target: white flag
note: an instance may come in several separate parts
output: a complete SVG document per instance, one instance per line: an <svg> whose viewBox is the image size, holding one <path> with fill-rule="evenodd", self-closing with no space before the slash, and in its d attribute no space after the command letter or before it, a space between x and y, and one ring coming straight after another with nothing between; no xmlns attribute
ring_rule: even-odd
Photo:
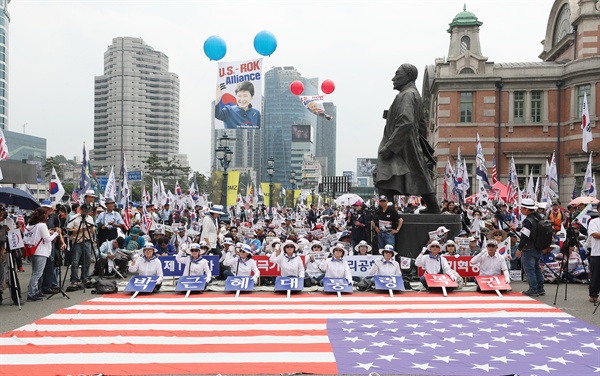
<svg viewBox="0 0 600 376"><path fill-rule="evenodd" d="M592 170L592 157L591 152L590 154L585 174L582 189L582 196L594 197L595 199L596 195L594 180Z"/></svg>
<svg viewBox="0 0 600 376"><path fill-rule="evenodd" d="M104 194L104 199L105 201L108 197L114 201L116 196L116 180L114 172L114 167L111 167L111 171L107 182Z"/></svg>
<svg viewBox="0 0 600 376"><path fill-rule="evenodd" d="M65 191L57 175L55 168L53 167L51 175L50 186L49 190L50 194L49 198L52 203L56 203L60 202L62 198L65 193Z"/></svg>
<svg viewBox="0 0 600 376"><path fill-rule="evenodd" d="M584 152L588 153L588 143L592 141L593 137L591 129L591 126L587 101L587 96L584 91L584 97L582 105L582 117L581 128L583 132L582 139L582 148Z"/></svg>

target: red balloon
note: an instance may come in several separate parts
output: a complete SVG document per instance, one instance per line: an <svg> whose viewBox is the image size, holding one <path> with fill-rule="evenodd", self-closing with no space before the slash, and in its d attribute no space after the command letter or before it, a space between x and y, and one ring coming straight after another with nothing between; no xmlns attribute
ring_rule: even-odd
<svg viewBox="0 0 600 376"><path fill-rule="evenodd" d="M333 81L329 79L322 81L321 88L322 92L326 94L331 94L335 89L335 85Z"/></svg>
<svg viewBox="0 0 600 376"><path fill-rule="evenodd" d="M290 90L294 95L298 95L302 94L303 90L304 90L304 86L302 82L297 80L297 81L292 82L290 86Z"/></svg>

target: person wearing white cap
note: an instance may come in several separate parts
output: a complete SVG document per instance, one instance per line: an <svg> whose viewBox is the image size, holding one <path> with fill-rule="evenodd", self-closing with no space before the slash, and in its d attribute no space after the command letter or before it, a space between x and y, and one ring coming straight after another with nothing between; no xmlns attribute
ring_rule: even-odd
<svg viewBox="0 0 600 376"><path fill-rule="evenodd" d="M488 251L482 252L472 258L470 262L471 266L479 266L479 276L491 276L503 274L507 283L510 283L510 277L505 258L501 255L497 253L498 242L492 239L487 241L486 247Z"/></svg>
<svg viewBox="0 0 600 376"><path fill-rule="evenodd" d="M320 261L318 257L323 257L323 248L321 242L315 239L311 244L309 253L306 258L306 270L307 280L305 280L305 285L310 286L307 282L309 279L311 285L318 285L325 275L324 275L323 271L319 269L319 265Z"/></svg>
<svg viewBox="0 0 600 376"><path fill-rule="evenodd" d="M221 214L223 214L223 207L220 205L213 205L205 215L202 222L202 230L201 239L205 241L208 245L210 249L210 253L216 255L221 256L221 252L218 247L217 243L219 226L218 219Z"/></svg>
<svg viewBox="0 0 600 376"><path fill-rule="evenodd" d="M154 292L158 291L161 286L163 278L163 270L162 263L156 255L153 243L147 242L144 247L142 256L134 256L128 270L132 273L137 273L141 276L157 276L159 277L156 285L154 289Z"/></svg>
<svg viewBox="0 0 600 376"><path fill-rule="evenodd" d="M521 262L529 283L529 289L521 293L534 297L541 295L545 295L544 284L544 277L540 267L540 259L542 255L542 250L536 249L532 235L533 230L541 219L540 215L536 212L537 206L534 200L529 198L524 198L521 203L521 214L526 217L522 222L523 226L520 233L520 240L516 254L517 258L521 257Z"/></svg>
<svg viewBox="0 0 600 376"><path fill-rule="evenodd" d="M205 275L207 284L211 281L212 275L208 261L202 257L204 256L209 248L207 246L203 247L197 243L191 243L189 250L191 255L188 257L185 249L181 249L176 256L176 261L185 265L184 276L196 276Z"/></svg>
<svg viewBox="0 0 600 376"><path fill-rule="evenodd" d="M356 255L366 256L367 255L371 255L371 252L372 248L365 240L361 240L354 248L355 252L353 253Z"/></svg>
<svg viewBox="0 0 600 376"><path fill-rule="evenodd" d="M456 258L460 257L458 250L457 244L452 240L448 240L444 245L443 247L443 251L446 252L442 255L445 257Z"/></svg>
<svg viewBox="0 0 600 376"><path fill-rule="evenodd" d="M232 251L227 253L224 261L224 265L230 267L230 270L225 270L223 274L225 276L250 276L253 272L253 279L256 284L260 276L260 272L257 267L255 260L252 259L252 251L250 246L246 244L242 244L239 253L238 251L236 257Z"/></svg>
<svg viewBox="0 0 600 376"><path fill-rule="evenodd" d="M94 190L92 189L90 189L86 191L84 195L84 203L89 204L87 205L93 206L96 196Z"/></svg>
<svg viewBox="0 0 600 376"><path fill-rule="evenodd" d="M432 241L420 254L416 259L415 265L424 269L426 274L447 274L451 279L456 280L456 278L446 259L440 256L441 246L438 241ZM424 274L420 279L420 280L424 287L428 288L425 276ZM430 253L426 254L428 250Z"/></svg>
<svg viewBox="0 0 600 376"><path fill-rule="evenodd" d="M295 277L304 278L305 270L302 260L297 254L299 246L291 240L287 240L282 244L281 248L276 249L274 253L271 254L270 261L275 264L279 265L281 272L281 276L288 277ZM283 252L280 250L283 249Z"/></svg>
<svg viewBox="0 0 600 376"><path fill-rule="evenodd" d="M384 257L375 261L368 273L369 276L382 275L390 276L391 275L401 275L400 267L398 262L394 259L397 254L392 245L387 245L379 251Z"/></svg>
<svg viewBox="0 0 600 376"><path fill-rule="evenodd" d="M352 282L352 276L349 267L348 263L343 259L343 255L345 254L345 250L343 244L337 244L331 249L332 257L324 259L319 266L319 269L325 273L325 278L345 278L350 285Z"/></svg>

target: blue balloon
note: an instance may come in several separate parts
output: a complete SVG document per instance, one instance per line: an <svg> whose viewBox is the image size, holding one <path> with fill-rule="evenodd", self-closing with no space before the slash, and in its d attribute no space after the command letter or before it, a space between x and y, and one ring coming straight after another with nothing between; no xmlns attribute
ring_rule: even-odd
<svg viewBox="0 0 600 376"><path fill-rule="evenodd" d="M274 35L268 31L265 30L258 32L254 39L254 47L257 52L261 55L265 56L269 56L276 50L277 46L277 41Z"/></svg>
<svg viewBox="0 0 600 376"><path fill-rule="evenodd" d="M221 59L226 55L227 49L226 42L219 36L214 35L207 38L203 45L204 52L209 59L217 61Z"/></svg>

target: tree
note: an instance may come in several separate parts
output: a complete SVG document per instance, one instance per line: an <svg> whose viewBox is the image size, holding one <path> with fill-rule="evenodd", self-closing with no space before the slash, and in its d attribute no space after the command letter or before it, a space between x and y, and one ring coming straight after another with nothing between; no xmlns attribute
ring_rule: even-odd
<svg viewBox="0 0 600 376"><path fill-rule="evenodd" d="M53 168L55 169L59 179L63 176L63 171L61 166L55 157L48 157L43 165L44 170L46 178L50 177Z"/></svg>

